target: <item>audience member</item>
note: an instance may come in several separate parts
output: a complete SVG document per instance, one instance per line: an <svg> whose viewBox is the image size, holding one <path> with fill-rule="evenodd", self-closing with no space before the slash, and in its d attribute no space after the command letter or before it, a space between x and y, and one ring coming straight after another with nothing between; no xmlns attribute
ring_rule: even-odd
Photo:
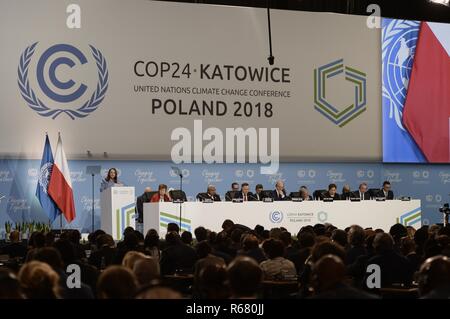
<svg viewBox="0 0 450 319"><path fill-rule="evenodd" d="M160 271L159 260L153 257L148 257L146 258L137 260L134 265L132 270L136 277L138 284L140 287L152 284L151 283L160 279Z"/></svg>
<svg viewBox="0 0 450 319"><path fill-rule="evenodd" d="M191 247L183 243L178 233L173 231L166 234L166 238L167 248L162 251L160 264L161 268L161 275L172 275L176 273L193 273L193 269L197 258L195 250Z"/></svg>
<svg viewBox="0 0 450 319"><path fill-rule="evenodd" d="M375 255L368 260L368 264L376 264L380 267L381 273L381 287L388 287L397 284L410 285L412 281L413 268L407 258L401 255L394 250L394 241L391 235L387 233L380 233L375 236L373 244Z"/></svg>
<svg viewBox="0 0 450 319"><path fill-rule="evenodd" d="M314 264L313 271L313 278L314 294L313 298L318 299L374 299L375 297L353 287L347 284L345 281L346 268L342 260L337 256L329 254L322 257Z"/></svg>
<svg viewBox="0 0 450 319"><path fill-rule="evenodd" d="M30 261L22 266L18 275L18 277L22 291L27 299L56 299L60 298L60 287L59 283L60 279L58 274L46 263L37 261Z"/></svg>
<svg viewBox="0 0 450 319"><path fill-rule="evenodd" d="M263 244L263 249L265 253L268 258L268 260L261 262L260 266L263 271L265 281L266 280L295 280L297 274L295 266L293 262L283 257L285 253L285 248L282 241L275 239L268 239Z"/></svg>
<svg viewBox="0 0 450 319"><path fill-rule="evenodd" d="M258 291L261 285L263 277L263 273L261 269L254 259L247 257L238 257L232 261L228 267L228 278L230 286L231 298L236 299L256 299L257 297Z"/></svg>
<svg viewBox="0 0 450 319"><path fill-rule="evenodd" d="M428 259L421 265L418 277L419 292L422 299L450 299L450 258L440 255Z"/></svg>
<svg viewBox="0 0 450 319"><path fill-rule="evenodd" d="M98 280L97 287L97 292L98 298L103 299L128 299L133 298L137 290L137 282L136 278L131 270L127 268L122 266L118 266L114 265L109 267L104 271L103 271Z"/></svg>

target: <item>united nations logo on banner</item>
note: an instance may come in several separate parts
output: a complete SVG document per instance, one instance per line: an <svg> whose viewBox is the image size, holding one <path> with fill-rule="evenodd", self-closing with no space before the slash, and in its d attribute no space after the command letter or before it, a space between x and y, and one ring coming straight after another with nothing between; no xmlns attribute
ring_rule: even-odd
<svg viewBox="0 0 450 319"><path fill-rule="evenodd" d="M383 27L382 36L382 41L383 81L382 92L383 96L389 100L389 119L394 120L399 129L404 130L402 122L402 113L405 100L417 42L420 22L416 21L402 20L392 20L386 19Z"/></svg>
<svg viewBox="0 0 450 319"><path fill-rule="evenodd" d="M35 68L30 69L38 42L36 42L26 48L21 55L18 68L18 84L20 92L25 101L29 107L43 117L57 118L61 114L65 114L72 119L86 117L97 109L105 97L108 86L108 71L106 61L102 53L92 45L88 46L96 65L98 80L94 90L90 96L84 97L88 90L88 85L82 83L77 86L75 80L61 77L60 67L67 67L75 70L76 66L85 65L90 65L86 56L81 50L74 46L69 44L57 44L48 48L42 53L37 61ZM37 82L37 86L39 86L39 93L30 82L30 76L35 77L31 83Z"/></svg>
<svg viewBox="0 0 450 319"><path fill-rule="evenodd" d="M270 221L273 223L281 223L281 222L283 219L283 213L280 211L272 211L269 216Z"/></svg>

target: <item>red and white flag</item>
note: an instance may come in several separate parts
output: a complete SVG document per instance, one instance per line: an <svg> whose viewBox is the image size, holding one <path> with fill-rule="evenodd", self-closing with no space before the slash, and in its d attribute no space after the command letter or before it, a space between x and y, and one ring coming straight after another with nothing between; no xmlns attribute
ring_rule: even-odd
<svg viewBox="0 0 450 319"><path fill-rule="evenodd" d="M403 112L403 123L426 158L428 162L449 163L450 159L450 24L422 22L421 25L407 94Z"/></svg>
<svg viewBox="0 0 450 319"><path fill-rule="evenodd" d="M59 135L58 141L55 153L54 162L48 188L48 192L51 197L63 214L69 224L76 216L75 212L74 199L69 169L65 153L62 144L61 136Z"/></svg>

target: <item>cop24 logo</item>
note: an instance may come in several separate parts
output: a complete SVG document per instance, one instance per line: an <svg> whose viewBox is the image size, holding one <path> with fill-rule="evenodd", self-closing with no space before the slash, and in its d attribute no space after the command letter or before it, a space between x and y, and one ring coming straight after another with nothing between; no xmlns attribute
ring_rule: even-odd
<svg viewBox="0 0 450 319"><path fill-rule="evenodd" d="M272 211L269 216L270 221L273 223L281 223L281 222L283 219L283 213L280 211Z"/></svg>
<svg viewBox="0 0 450 319"><path fill-rule="evenodd" d="M41 91L51 103L46 103L41 96L40 99L30 84L29 77L30 65L38 43L36 42L26 48L21 55L18 68L18 84L20 92L29 107L43 117L57 118L61 114L65 114L72 119L79 118L84 118L96 110L105 97L108 86L108 71L106 61L102 53L92 45L89 46L92 56L96 63L98 78L96 88L90 97L82 104L72 105L82 98L88 89L88 85L81 83L75 89L76 83L72 79L65 81L57 77L59 66L65 66L73 69L76 64L83 65L87 64L88 60L83 52L71 45L67 44L57 44L50 47L42 53L37 62L35 73L36 79ZM71 55L77 59L69 57Z"/></svg>

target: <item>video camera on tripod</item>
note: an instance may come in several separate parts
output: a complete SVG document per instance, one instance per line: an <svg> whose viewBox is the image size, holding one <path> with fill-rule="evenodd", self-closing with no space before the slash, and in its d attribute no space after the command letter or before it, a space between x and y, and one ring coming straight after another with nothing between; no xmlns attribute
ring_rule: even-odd
<svg viewBox="0 0 450 319"><path fill-rule="evenodd" d="M444 226L447 226L449 221L450 209L449 203L445 203L442 207L439 208L439 212L444 214Z"/></svg>

